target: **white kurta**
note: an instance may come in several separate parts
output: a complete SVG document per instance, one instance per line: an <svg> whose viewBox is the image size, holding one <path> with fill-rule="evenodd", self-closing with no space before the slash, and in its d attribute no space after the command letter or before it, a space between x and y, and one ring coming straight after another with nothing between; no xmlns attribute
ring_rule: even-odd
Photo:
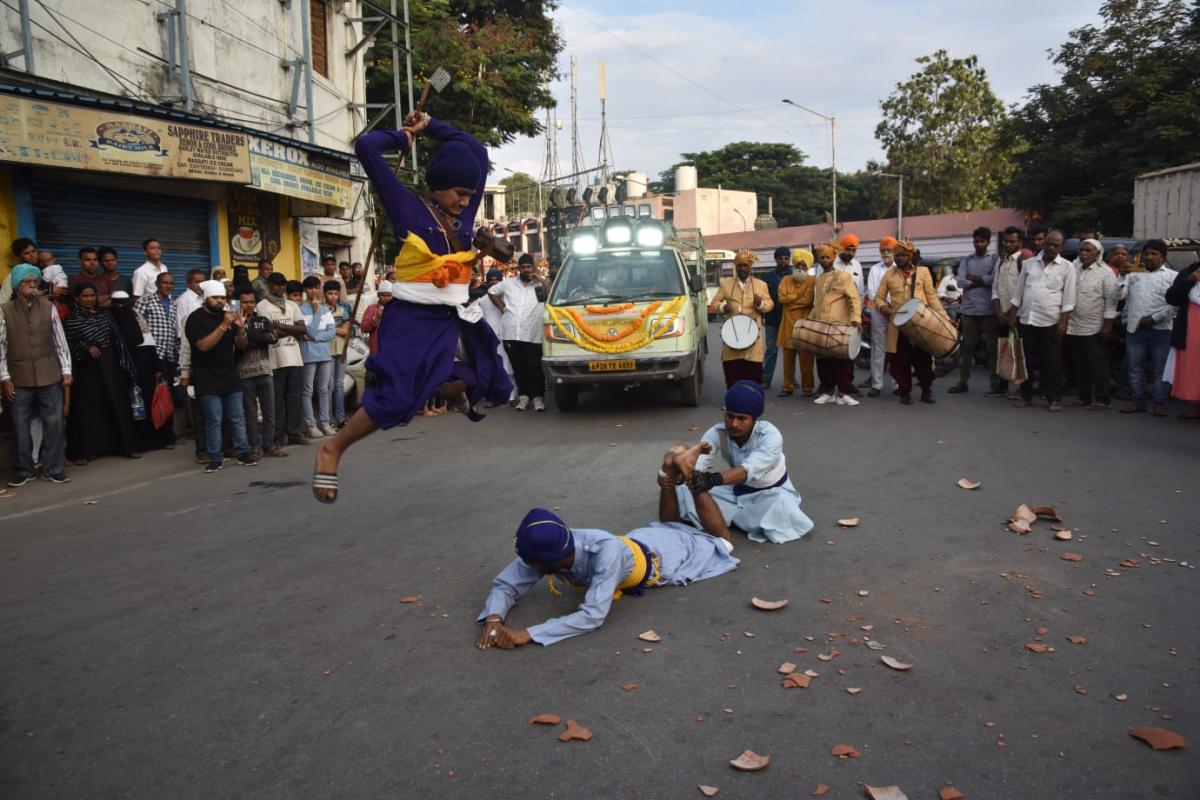
<svg viewBox="0 0 1200 800"><path fill-rule="evenodd" d="M728 464L721 453L720 432L725 429L724 422L712 426L701 438L712 447L712 453L700 456L695 467L696 471L721 471L730 467L744 467L748 474L745 484L752 492L738 494L733 486L725 485L714 487L709 492L721 512L726 524L742 529L753 542L785 543L800 538L812 530L814 524L800 508L801 497L788 476L782 434L773 424L759 419L744 445L739 446L730 436L727 440L730 458ZM677 494L681 517L697 527L701 524L690 490L685 486L678 486Z"/></svg>
<svg viewBox="0 0 1200 800"><path fill-rule="evenodd" d="M485 294L473 301L481 311L484 320L492 330L500 341L497 348L506 372L514 386L513 394L514 398L516 394L514 373L506 351L503 346L502 329L502 321L503 313L491 300L489 295Z"/></svg>
<svg viewBox="0 0 1200 800"><path fill-rule="evenodd" d="M617 587L633 571L634 559L627 545L616 536L598 529L571 528L575 544L575 556L571 568L560 576L579 586L587 587L582 603L575 612L529 627L528 631L534 642L547 645L600 628L609 613ZM684 524L657 522L627 533L660 558L660 585L680 585L721 575L736 568L739 561L728 553L721 541L700 530ZM492 588L476 621L481 622L493 613L506 618L510 609L545 577L540 572L517 557L493 581Z"/></svg>

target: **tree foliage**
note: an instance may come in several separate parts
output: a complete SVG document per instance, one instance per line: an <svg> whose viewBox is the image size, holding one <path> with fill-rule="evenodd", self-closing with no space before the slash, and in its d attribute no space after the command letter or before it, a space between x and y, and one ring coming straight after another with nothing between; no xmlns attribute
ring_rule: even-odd
<svg viewBox="0 0 1200 800"><path fill-rule="evenodd" d="M675 168L682 165L696 165L701 186L755 192L758 196L760 214L766 211L769 197L773 199L775 217L781 227L823 223L832 209L830 170L804 164L806 156L792 144L780 143L735 142L716 150L681 154L681 161L661 173L659 180L651 184L651 190L660 193L673 191ZM862 172L838 174L839 220L866 219L889 213L887 186L876 176ZM753 220L747 220L748 227L753 227Z"/></svg>
<svg viewBox="0 0 1200 800"><path fill-rule="evenodd" d="M887 152L888 171L906 175L906 205L915 213L940 213L976 210L993 206L1012 169L999 128L1005 117L1005 107L992 91L984 69L978 65L977 57L951 58L944 49L915 60L923 68L881 102L883 119L874 133Z"/></svg>
<svg viewBox="0 0 1200 800"><path fill-rule="evenodd" d="M1063 74L1059 84L1032 86L1027 102L1015 114L1006 136L1021 148L1009 193L1012 200L1050 222L1073 230L1098 225L1108 235L1128 234L1132 227L1133 177L1142 172L1200 160L1200 5L1182 0L1109 0L1099 9L1103 22L1071 31L1067 41L1051 58Z"/></svg>
<svg viewBox="0 0 1200 800"><path fill-rule="evenodd" d="M431 74L439 65L450 72L454 80L441 94L431 94L424 110L478 137L485 145L496 146L523 136L536 136L543 130L536 111L555 104L548 84L557 77L556 60L564 45L548 13L557 5L555 0L410 0L412 55L416 97L420 90L419 76ZM393 70L400 71L402 92L407 90L403 49L400 64L392 64L390 25L383 26L367 59L367 101L391 103ZM395 124L390 116L381 125ZM403 29L398 31L403 45Z"/></svg>
<svg viewBox="0 0 1200 800"><path fill-rule="evenodd" d="M534 215L540 212L538 180L524 172L516 172L499 181L505 188L505 210L507 218L512 219Z"/></svg>

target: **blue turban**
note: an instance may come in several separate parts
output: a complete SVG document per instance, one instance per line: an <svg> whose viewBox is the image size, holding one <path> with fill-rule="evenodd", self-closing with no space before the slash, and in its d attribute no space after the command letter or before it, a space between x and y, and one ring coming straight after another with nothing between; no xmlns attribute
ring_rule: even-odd
<svg viewBox="0 0 1200 800"><path fill-rule="evenodd" d="M503 280L504 276L502 271L498 269L489 269L486 274L486 280L490 281L494 279L499 280Z"/></svg>
<svg viewBox="0 0 1200 800"><path fill-rule="evenodd" d="M548 565L556 564L574 553L574 541L572 532L556 514L544 508L533 508L528 512L519 525L515 538L515 545L518 556L528 563Z"/></svg>
<svg viewBox="0 0 1200 800"><path fill-rule="evenodd" d="M10 276L11 283L14 290L23 281L32 276L37 278L40 282L42 274L40 269L31 265L25 263L21 263L13 267Z"/></svg>
<svg viewBox="0 0 1200 800"><path fill-rule="evenodd" d="M790 260L792 253L790 248L782 246L775 248L774 254L774 258L778 258L782 256L786 256Z"/></svg>
<svg viewBox="0 0 1200 800"><path fill-rule="evenodd" d="M426 182L432 190L443 190L460 187L476 189L481 175L481 167L470 147L463 142L450 141L443 144L426 168Z"/></svg>
<svg viewBox="0 0 1200 800"><path fill-rule="evenodd" d="M727 391L724 401L725 410L740 414L745 414L757 419L763 414L765 403L765 393L761 385L755 382L747 380L739 380Z"/></svg>

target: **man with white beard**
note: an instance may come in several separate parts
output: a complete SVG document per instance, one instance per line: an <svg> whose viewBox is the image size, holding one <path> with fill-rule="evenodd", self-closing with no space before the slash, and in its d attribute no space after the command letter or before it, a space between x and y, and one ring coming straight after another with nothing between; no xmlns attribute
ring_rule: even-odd
<svg viewBox="0 0 1200 800"><path fill-rule="evenodd" d="M873 312L871 316L870 334L871 352L870 377L860 386L868 389L868 397L880 396L885 380L889 378L885 370L888 321L882 314ZM872 310L873 300L885 273L894 265L894 247L897 241L894 237L887 236L880 240L879 249L882 260L870 268L867 279L866 304L867 310Z"/></svg>

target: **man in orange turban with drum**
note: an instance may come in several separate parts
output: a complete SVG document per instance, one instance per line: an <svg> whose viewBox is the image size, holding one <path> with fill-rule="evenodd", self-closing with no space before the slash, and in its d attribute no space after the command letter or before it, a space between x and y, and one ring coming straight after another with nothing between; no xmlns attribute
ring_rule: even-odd
<svg viewBox="0 0 1200 800"><path fill-rule="evenodd" d="M912 263L916 249L910 241L898 241L894 247L894 266L885 273L874 299L875 310L888 319L887 342L891 375L896 381L902 404L911 405L912 373L916 372L922 392L921 402L933 404L932 383L934 377L932 356L914 345L900 332L893 319L894 314L913 297L919 299L934 312L945 317L946 313L937 296L929 269Z"/></svg>
<svg viewBox="0 0 1200 800"><path fill-rule="evenodd" d="M818 248L817 257L821 269L815 281L813 307L810 318L818 321L849 325L861 328L862 316L861 300L851 275L835 268L836 249L831 243ZM813 401L817 404L834 404L854 407L860 403L850 395L852 362L848 359L819 356L816 361L819 382L818 397Z"/></svg>
<svg viewBox="0 0 1200 800"><path fill-rule="evenodd" d="M758 327L758 337L748 346L737 349L723 342L721 357L727 389L740 380L747 380L762 384L764 380L763 367L765 352L763 325L763 315L774 307L767 284L760 279L753 277L751 271L757 260L757 254L748 250L741 250L734 257L735 276L720 279L718 292L713 299L713 304L728 320L739 315L749 317Z"/></svg>

